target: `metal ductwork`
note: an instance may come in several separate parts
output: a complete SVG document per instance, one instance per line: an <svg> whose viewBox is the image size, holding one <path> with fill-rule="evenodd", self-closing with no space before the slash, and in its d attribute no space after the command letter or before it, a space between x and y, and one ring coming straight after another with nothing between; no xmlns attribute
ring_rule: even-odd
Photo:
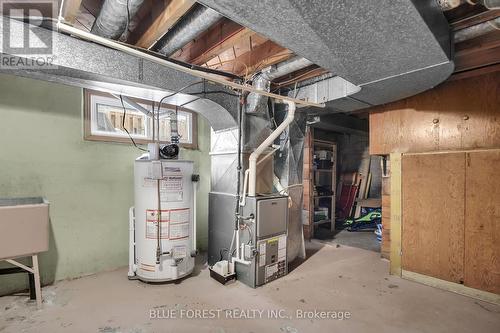
<svg viewBox="0 0 500 333"><path fill-rule="evenodd" d="M189 14L181 18L179 22L170 30L154 45L153 50L154 50L167 56L171 56L171 55L194 39L222 18L223 16L211 9L198 4L197 3Z"/></svg>
<svg viewBox="0 0 500 333"><path fill-rule="evenodd" d="M454 35L454 42L457 43L474 38L493 31L500 29L500 17L497 18L463 29L456 31Z"/></svg>
<svg viewBox="0 0 500 333"><path fill-rule="evenodd" d="M22 45L26 31L30 31L36 35L41 45L58 45L52 49L52 56L54 60L49 67L38 66L28 69L22 66L9 67L5 66L0 69L0 73L15 75L101 91L109 93L128 95L135 98L158 101L164 97L186 86L200 81L199 78L123 52L77 38L6 17L0 15L0 26L10 26L10 40L13 45ZM206 82L202 84L197 84L163 101L167 104L182 105L186 109L197 113L206 118L214 130L221 130L237 126L237 112L238 98L229 95L233 91L212 83ZM26 61L30 55L7 54L5 50L0 51L0 56L14 57L20 61ZM206 96L199 92L207 92ZM214 93L222 91L226 93Z"/></svg>
<svg viewBox="0 0 500 333"><path fill-rule="evenodd" d="M483 6L489 10L491 10L500 9L500 0L464 0L464 2L468 2L470 4L476 5L478 4Z"/></svg>
<svg viewBox="0 0 500 333"><path fill-rule="evenodd" d="M309 66L314 64L312 62L304 58L296 56L296 57L290 59L273 66L267 68L257 75L255 77L253 81L253 87L260 90L269 91L270 87L270 82L275 79L288 74ZM267 108L267 104L268 98L263 95L255 93L250 93L247 97L247 102L246 113L263 113Z"/></svg>
<svg viewBox="0 0 500 333"><path fill-rule="evenodd" d="M269 67L268 70L263 70L262 73L263 76L270 81L304 68L313 65L314 63L304 58L296 56L296 57L290 59L273 66Z"/></svg>
<svg viewBox="0 0 500 333"><path fill-rule="evenodd" d="M327 112L348 112L401 99L420 93L437 85L449 77L454 69L449 25L436 0L312 0L308 1L294 0L266 1L200 0L198 1L216 10L234 21L251 29L349 82L362 89L350 96L327 102Z"/></svg>
<svg viewBox="0 0 500 333"><path fill-rule="evenodd" d="M124 33L127 28L127 25L135 15L145 0L105 0L99 13L92 27L91 32L99 36L111 39L116 40Z"/></svg>

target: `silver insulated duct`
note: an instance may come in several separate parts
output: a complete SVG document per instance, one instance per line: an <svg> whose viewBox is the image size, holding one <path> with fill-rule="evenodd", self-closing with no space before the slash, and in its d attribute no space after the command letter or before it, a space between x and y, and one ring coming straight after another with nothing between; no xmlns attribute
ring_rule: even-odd
<svg viewBox="0 0 500 333"><path fill-rule="evenodd" d="M223 17L217 12L209 8L197 4L189 14L185 16L155 44L153 48L154 50L167 56L171 56L171 55L197 37Z"/></svg>
<svg viewBox="0 0 500 333"><path fill-rule="evenodd" d="M493 31L500 29L500 17L497 18L463 29L456 31L454 35L454 42L457 43L474 38Z"/></svg>
<svg viewBox="0 0 500 333"><path fill-rule="evenodd" d="M130 20L134 17L144 0L105 0L102 6L101 10L94 23L91 30L91 33L103 37L116 40L124 33Z"/></svg>
<svg viewBox="0 0 500 333"><path fill-rule="evenodd" d="M313 65L313 62L301 57L296 56L296 57L290 59L280 63L274 66L271 66L269 71L263 71L264 77L271 81L280 77L312 65Z"/></svg>
<svg viewBox="0 0 500 333"><path fill-rule="evenodd" d="M286 61L280 63L274 66L269 67L256 76L253 81L253 87L260 90L269 91L270 87L270 82L275 79L314 64L312 62L304 58L296 56ZM250 93L247 97L247 104L246 109L247 113L262 113L267 106L267 102L268 98L266 96L256 93Z"/></svg>

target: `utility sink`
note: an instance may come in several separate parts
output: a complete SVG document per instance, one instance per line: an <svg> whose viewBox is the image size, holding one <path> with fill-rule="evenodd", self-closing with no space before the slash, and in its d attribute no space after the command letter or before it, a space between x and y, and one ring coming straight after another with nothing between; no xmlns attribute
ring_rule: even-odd
<svg viewBox="0 0 500 333"><path fill-rule="evenodd" d="M49 205L48 201L41 197L32 197L28 198L0 198L0 260L33 255L38 253L47 251L49 246Z"/></svg>

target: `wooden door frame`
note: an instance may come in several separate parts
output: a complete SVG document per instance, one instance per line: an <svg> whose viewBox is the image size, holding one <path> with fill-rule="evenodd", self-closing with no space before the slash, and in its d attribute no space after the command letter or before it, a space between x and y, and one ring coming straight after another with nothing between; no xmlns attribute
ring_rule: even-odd
<svg viewBox="0 0 500 333"><path fill-rule="evenodd" d="M413 272L403 270L401 261L402 253L402 237L401 228L404 217L402 213L402 158L406 155L424 155L435 154L458 153L469 153L489 151L500 151L499 147L492 149L460 150L414 153L390 153L390 186L391 218L390 222L391 228L390 235L391 239L390 248L390 274L399 276L405 279L453 292L470 297L495 304L500 305L500 295L468 287L461 284L451 282Z"/></svg>

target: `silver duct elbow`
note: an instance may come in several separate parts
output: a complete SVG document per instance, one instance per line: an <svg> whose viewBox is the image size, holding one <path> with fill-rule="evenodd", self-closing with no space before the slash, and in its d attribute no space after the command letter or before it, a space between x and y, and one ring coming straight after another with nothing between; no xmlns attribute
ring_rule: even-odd
<svg viewBox="0 0 500 333"><path fill-rule="evenodd" d="M105 0L102 6L101 10L94 23L91 30L91 33L106 38L117 40L125 31L127 27L127 23L134 17L144 0Z"/></svg>
<svg viewBox="0 0 500 333"><path fill-rule="evenodd" d="M253 87L257 89L269 92L271 81L275 79L314 64L312 62L304 58L297 56L274 66L269 67L256 76L253 81ZM247 96L246 111L248 113L264 113L267 108L267 97L261 94L255 93L251 93Z"/></svg>
<svg viewBox="0 0 500 333"><path fill-rule="evenodd" d="M197 37L206 30L222 18L222 15L211 9L200 5L196 5L189 15L185 16L156 43L153 49L168 57Z"/></svg>

